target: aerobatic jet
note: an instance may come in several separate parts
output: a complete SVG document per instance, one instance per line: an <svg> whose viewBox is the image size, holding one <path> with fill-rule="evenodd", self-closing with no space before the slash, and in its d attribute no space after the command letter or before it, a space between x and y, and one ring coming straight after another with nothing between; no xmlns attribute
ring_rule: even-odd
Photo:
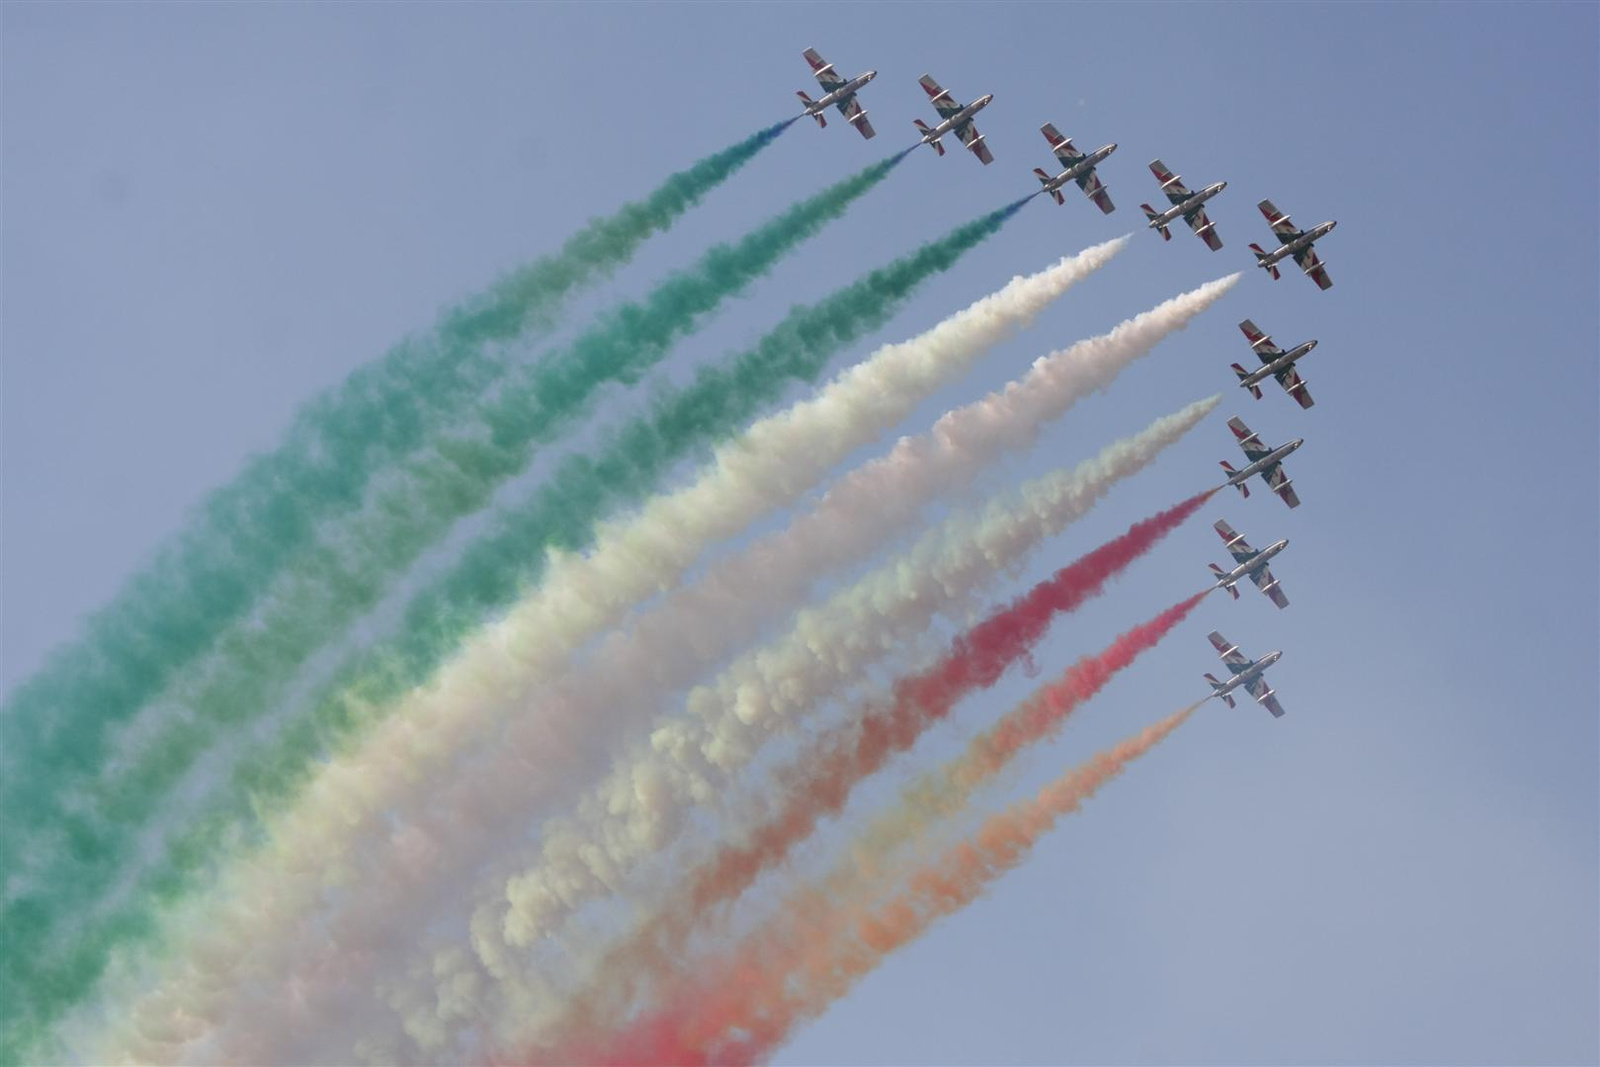
<svg viewBox="0 0 1600 1067"><path fill-rule="evenodd" d="M825 95L821 99L812 100L805 91L797 91L806 113L815 119L820 127L826 128L826 110L831 106L836 107L866 140L874 137L875 133L857 97L857 91L873 79L877 71L867 71L849 80L842 79L836 72L833 65L825 61L815 49L808 48L802 54L811 67Z"/></svg>
<svg viewBox="0 0 1600 1067"><path fill-rule="evenodd" d="M1228 681L1220 681L1208 672L1204 676L1214 689L1212 695L1220 698L1230 707L1236 707L1233 692L1242 687L1275 717L1283 717L1284 711L1264 677L1264 672L1281 658L1282 652L1276 650L1253 662L1218 632L1213 631L1207 636L1232 674Z"/></svg>
<svg viewBox="0 0 1600 1067"><path fill-rule="evenodd" d="M1327 221L1307 231L1300 231L1291 224L1289 215L1279 212L1270 200L1263 200L1257 205L1280 241L1280 247L1269 253L1253 242L1249 246L1257 257L1258 265L1269 272L1275 280L1281 276L1276 264L1283 259L1291 256L1304 272L1323 290L1330 289L1332 282L1314 248L1314 243L1337 227L1336 221Z"/></svg>
<svg viewBox="0 0 1600 1067"><path fill-rule="evenodd" d="M1231 366L1239 379L1241 387L1246 388L1258 400L1263 395L1258 383L1273 376L1304 410L1315 404L1305 384L1294 367L1295 362L1311 352L1319 344L1315 339L1304 342L1288 351L1281 349L1250 320L1246 319L1238 324L1264 366L1252 371L1235 362Z"/></svg>
<svg viewBox="0 0 1600 1067"><path fill-rule="evenodd" d="M1117 149L1117 143L1110 143L1086 155L1077 150L1070 139L1063 137L1052 123L1045 123L1040 129L1060 163L1066 168L1053 178L1041 168L1033 168L1045 191L1052 195L1058 205L1064 203L1064 197L1060 190L1069 181L1075 181L1089 198L1105 213L1109 214L1114 210L1114 206L1103 184L1095 174L1095 167Z"/></svg>
<svg viewBox="0 0 1600 1067"><path fill-rule="evenodd" d="M986 165L994 161L986 145L984 136L979 134L972 120L974 116L992 101L993 94L985 95L963 107L927 73L919 81L942 120L938 126L930 128L920 119L915 119L914 124L922 135L921 143L932 145L938 155L946 154L940 138L953 132L963 144Z"/></svg>
<svg viewBox="0 0 1600 1067"><path fill-rule="evenodd" d="M1217 580L1214 588L1226 588L1236 601L1239 597L1237 583L1247 576L1280 610L1288 605L1288 600L1268 567L1268 562L1286 548L1289 542L1285 538L1259 551L1252 549L1245 540L1224 521L1220 520L1213 524L1237 565L1231 570L1225 572L1215 564L1207 564Z"/></svg>
<svg viewBox="0 0 1600 1067"><path fill-rule="evenodd" d="M1227 460L1221 461L1221 465L1228 475L1226 484L1237 487L1245 498L1249 497L1248 478L1260 474L1274 492L1291 508L1297 507L1300 502L1287 475L1283 471L1281 460L1303 445L1303 439L1296 439L1276 448L1269 448L1236 416L1229 419L1228 424L1250 462L1245 468L1236 470Z"/></svg>
<svg viewBox="0 0 1600 1067"><path fill-rule="evenodd" d="M1172 205L1168 210L1158 213L1148 204L1140 205L1150 221L1149 227L1158 230L1166 241L1171 239L1169 225L1181 217L1212 251L1222 248L1222 242L1204 209L1204 203L1225 189L1228 183L1224 181L1215 183L1193 193L1183 185L1180 177L1169 170L1160 159L1150 162L1150 168Z"/></svg>

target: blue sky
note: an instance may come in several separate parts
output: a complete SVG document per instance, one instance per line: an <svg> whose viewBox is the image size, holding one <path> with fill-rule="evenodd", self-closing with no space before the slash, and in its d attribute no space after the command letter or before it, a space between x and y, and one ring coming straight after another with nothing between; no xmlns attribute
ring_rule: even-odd
<svg viewBox="0 0 1600 1067"><path fill-rule="evenodd" d="M3 439L1 683L9 692L254 452L273 446L295 408L461 297L677 168L795 110L794 90L814 88L799 51L814 45L846 73L879 70L863 97L880 135L866 144L840 123L800 125L578 311L626 294L811 190L910 141L912 118L933 118L915 82L927 70L960 98L996 94L980 121L997 162L916 152L886 184L675 353L662 372L671 379L755 336L788 308L1036 186L1029 170L1052 161L1037 126L1051 120L1082 147L1121 143L1102 171L1118 212L1036 199L1003 233L932 284L874 341L904 338L1016 274L1139 226L1138 204L1158 194L1144 163L1158 155L1194 185L1230 181L1210 211L1227 246L1213 254L1183 230L1168 244L1143 231L1119 260L906 422L903 433L1018 373L1030 360L1217 275L1251 271L1222 304L995 474L990 489L1078 458L1194 398L1226 390L1220 412L1006 586L1014 592L1131 522L1209 483L1235 451L1222 420L1238 412L1269 441L1306 437L1290 468L1305 505L1291 513L1266 494L1220 497L1092 608L1058 625L1037 659L1047 673L1198 587L1222 550L1208 523L1223 516L1255 543L1292 539L1276 570L1294 604L1213 599L984 804L1021 794L1065 764L1202 694L1213 626L1253 653L1285 649L1273 678L1289 717L1214 705L1047 840L1027 866L878 971L784 1051L785 1062L1592 1063L1597 1052L1597 659L1597 189L1597 7L1592 5L274 6L9 5L3 9ZM1250 356L1235 323L1248 316L1285 343L1321 339L1303 368L1318 405L1307 413L1273 391L1257 403L1235 388L1227 364ZM1269 237L1253 203L1268 196L1304 225L1340 220L1323 247L1335 288L1254 272L1245 244ZM1036 684L1018 675L963 707L956 723L915 755L924 766Z"/></svg>

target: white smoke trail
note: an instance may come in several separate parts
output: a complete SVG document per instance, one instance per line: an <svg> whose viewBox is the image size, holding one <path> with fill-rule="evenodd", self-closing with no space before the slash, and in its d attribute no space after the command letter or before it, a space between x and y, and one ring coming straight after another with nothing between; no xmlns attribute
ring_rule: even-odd
<svg viewBox="0 0 1600 1067"><path fill-rule="evenodd" d="M1121 370L1215 302L1238 281L1235 274L1174 298L1110 330L1038 360L1018 382L941 417L928 434L901 439L890 453L843 476L810 512L715 565L701 578L605 641L586 668L561 679L537 697L541 714L523 715L456 768L446 784L430 783L388 817L397 830L362 841L384 877L366 878L337 922L318 925L310 941L318 961L333 952L367 954L370 965L391 974L413 943L417 902L465 891L480 860L493 856L526 829L531 813L598 761L608 740L651 713L663 694L691 683L704 667L734 650L760 626L803 598L816 577L862 557L886 538L911 526L931 499L968 483L1001 455L1033 443L1042 426L1112 381ZM499 924L475 917L472 940L480 963L490 976L508 979L520 969L515 962L546 930L525 922L508 885L508 908ZM262 1052L258 1040L292 1029L270 1014L275 995L229 1012L229 1031L243 1034L252 1056L304 1060L310 1050L274 1045ZM322 971L337 980L338 991L318 984L315 998L355 1024L364 1020L352 1002L371 993L366 969L342 965ZM238 1058L226 1043L211 1058ZM392 851L397 844L405 854L397 866Z"/></svg>
<svg viewBox="0 0 1600 1067"><path fill-rule="evenodd" d="M1042 423L1065 412L1078 398L1108 384L1118 371L1228 291L1238 278L1236 274L1175 298L1109 332L1038 360L1021 382L941 418L930 434L902 440L889 455L852 472L830 491L815 511L743 554L718 563L705 579L606 644L592 668L543 705L554 714L524 721L548 740L551 722L613 722L606 713L650 711L652 693L688 683L699 666L725 653L776 606L795 602L818 572L859 555L911 520L933 494L969 479L1005 450L1030 443ZM472 921L473 943L484 976L462 955L446 951L432 970L443 968L451 985L483 987L489 976L501 980L523 1002L527 974L517 962L559 916L619 884L631 860L661 844L671 822L645 815L657 799L669 804L674 787L652 762L636 774L626 770L609 779L606 798L591 801L590 811L614 809L617 815L592 836L561 822L544 827L553 863L549 872L510 879L504 900L479 908ZM508 775L475 767L468 781L526 819L530 797L525 766L507 761ZM422 1015L408 1019L408 1032L419 1042L436 1039L450 1030L426 1011L453 1013L449 1023L462 1024L474 1009L471 997L428 999ZM690 773L676 783L690 799L707 800L716 787ZM651 736L651 748L669 754L680 740L669 726ZM732 741L733 731L725 729L706 744L712 754ZM789 683L780 671L773 671L774 690ZM480 813L491 799L480 794L473 806ZM416 1005L416 998L398 993L395 1002ZM524 1002L509 1015L521 1014L533 1006ZM449 829L442 825L429 839L436 840ZM676 754L692 766L687 749ZM723 758L739 763L730 749Z"/></svg>
<svg viewBox="0 0 1600 1067"><path fill-rule="evenodd" d="M1210 397L1157 420L1138 434L1116 441L1092 459L1025 484L974 513L958 513L922 537L914 546L816 607L803 609L786 635L735 660L714 681L690 691L690 717L665 720L576 807L575 813L545 822L537 860L508 883L505 902L480 908L472 923L481 950L497 929L548 931L572 909L620 884L633 866L668 843L694 807L720 812L730 795L728 788L765 740L845 689L874 663L994 583L1038 545L1087 513L1113 486L1144 468L1216 407L1221 397ZM474 1003L490 986L459 954L446 951L426 967L412 967L429 985L470 983L476 996L452 998L406 990L392 999L410 1013L405 1028L418 1040L436 1039L467 1018L494 1018L502 1047L519 1047L533 1041L541 1022L561 1012L561 997L525 968L498 973L507 985L493 1011ZM497 959L515 957L496 945Z"/></svg>
<svg viewBox="0 0 1600 1067"><path fill-rule="evenodd" d="M360 748L332 759L293 809L269 821L269 847L235 867L227 890L247 902L226 907L235 921L214 929L193 948L207 962L146 1000L151 1016L194 1018L196 1036L207 1028L187 1005L213 1002L215 991L249 975L269 976L256 962L240 972L252 944L272 945L279 960L286 959L286 939L329 884L349 874L349 842L373 831L374 820L403 794L415 794L429 774L518 705L516 698L563 666L577 646L617 622L631 605L676 581L709 544L736 533L766 510L786 505L817 483L830 467L908 414L917 404L1114 257L1127 242L1121 238L1092 247L1008 285L908 342L886 346L836 379L815 398L764 420L717 450L714 461L696 482L683 490L651 499L637 514L603 524L589 554L553 557L540 587L452 659L432 684L403 700ZM379 834L370 847L426 863L426 846L415 839ZM133 1053L138 1058L171 1054L171 1042L160 1042Z"/></svg>

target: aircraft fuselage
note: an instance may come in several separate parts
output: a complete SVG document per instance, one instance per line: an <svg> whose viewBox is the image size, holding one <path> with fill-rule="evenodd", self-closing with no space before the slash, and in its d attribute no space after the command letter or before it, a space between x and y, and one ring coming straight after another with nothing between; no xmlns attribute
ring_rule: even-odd
<svg viewBox="0 0 1600 1067"><path fill-rule="evenodd" d="M1240 386L1248 388L1291 367L1294 363L1308 354L1317 346L1318 340L1312 339L1274 358L1240 380Z"/></svg>
<svg viewBox="0 0 1600 1067"><path fill-rule="evenodd" d="M1054 192L1068 183L1093 173L1096 166L1114 152L1117 147L1117 143L1110 143L1086 155L1045 183L1044 192Z"/></svg>
<svg viewBox="0 0 1600 1067"><path fill-rule="evenodd" d="M1295 439L1273 450L1267 455L1232 473L1226 484L1231 485L1240 484L1274 466L1297 449L1303 444L1303 439Z"/></svg>
<svg viewBox="0 0 1600 1067"><path fill-rule="evenodd" d="M1224 682L1217 685L1213 695L1222 697L1244 687L1265 673L1265 671L1279 660L1282 654L1281 650L1276 650L1265 655Z"/></svg>
<svg viewBox="0 0 1600 1067"><path fill-rule="evenodd" d="M1215 588L1230 588L1240 581L1249 577L1267 565L1269 561L1284 550L1289 543L1286 538L1264 548L1249 560L1239 564L1217 580Z"/></svg>
<svg viewBox="0 0 1600 1067"><path fill-rule="evenodd" d="M842 86L810 104L806 109L807 114L816 114L836 105L847 102L858 90L875 78L877 71L868 71L851 79Z"/></svg>
<svg viewBox="0 0 1600 1067"><path fill-rule="evenodd" d="M921 143L931 143L964 126L971 121L973 117L992 101L994 94L986 94L965 107L957 113L930 130L923 137Z"/></svg>
<svg viewBox="0 0 1600 1067"><path fill-rule="evenodd" d="M1158 229L1164 227L1196 210L1227 187L1227 181L1221 181L1208 186L1196 192L1149 221L1148 228Z"/></svg>
<svg viewBox="0 0 1600 1067"><path fill-rule="evenodd" d="M1337 223L1331 220L1321 224L1282 244L1266 256L1262 261L1262 266L1270 266L1309 247L1336 227Z"/></svg>

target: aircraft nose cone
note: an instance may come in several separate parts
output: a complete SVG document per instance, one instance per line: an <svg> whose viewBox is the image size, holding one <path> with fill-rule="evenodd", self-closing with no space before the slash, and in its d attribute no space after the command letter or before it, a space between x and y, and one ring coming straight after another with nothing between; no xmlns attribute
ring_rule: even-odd
<svg viewBox="0 0 1600 1067"><path fill-rule="evenodd" d="M876 77L876 71L868 71L865 76L865 80L870 82L872 80Z"/></svg>
<svg viewBox="0 0 1600 1067"><path fill-rule="evenodd" d="M1298 439L1294 439L1293 444L1297 447L1303 445L1303 438Z"/></svg>
<svg viewBox="0 0 1600 1067"><path fill-rule="evenodd" d="M1338 222L1334 221L1330 221L1327 225L1327 228L1329 232L1336 228Z"/></svg>
<svg viewBox="0 0 1600 1067"><path fill-rule="evenodd" d="M1316 348L1319 342L1315 339L1314 339L1307 342L1307 351L1313 350Z"/></svg>
<svg viewBox="0 0 1600 1067"><path fill-rule="evenodd" d="M1217 190L1218 192L1222 191L1226 189L1228 183L1226 181L1222 181L1217 183Z"/></svg>

